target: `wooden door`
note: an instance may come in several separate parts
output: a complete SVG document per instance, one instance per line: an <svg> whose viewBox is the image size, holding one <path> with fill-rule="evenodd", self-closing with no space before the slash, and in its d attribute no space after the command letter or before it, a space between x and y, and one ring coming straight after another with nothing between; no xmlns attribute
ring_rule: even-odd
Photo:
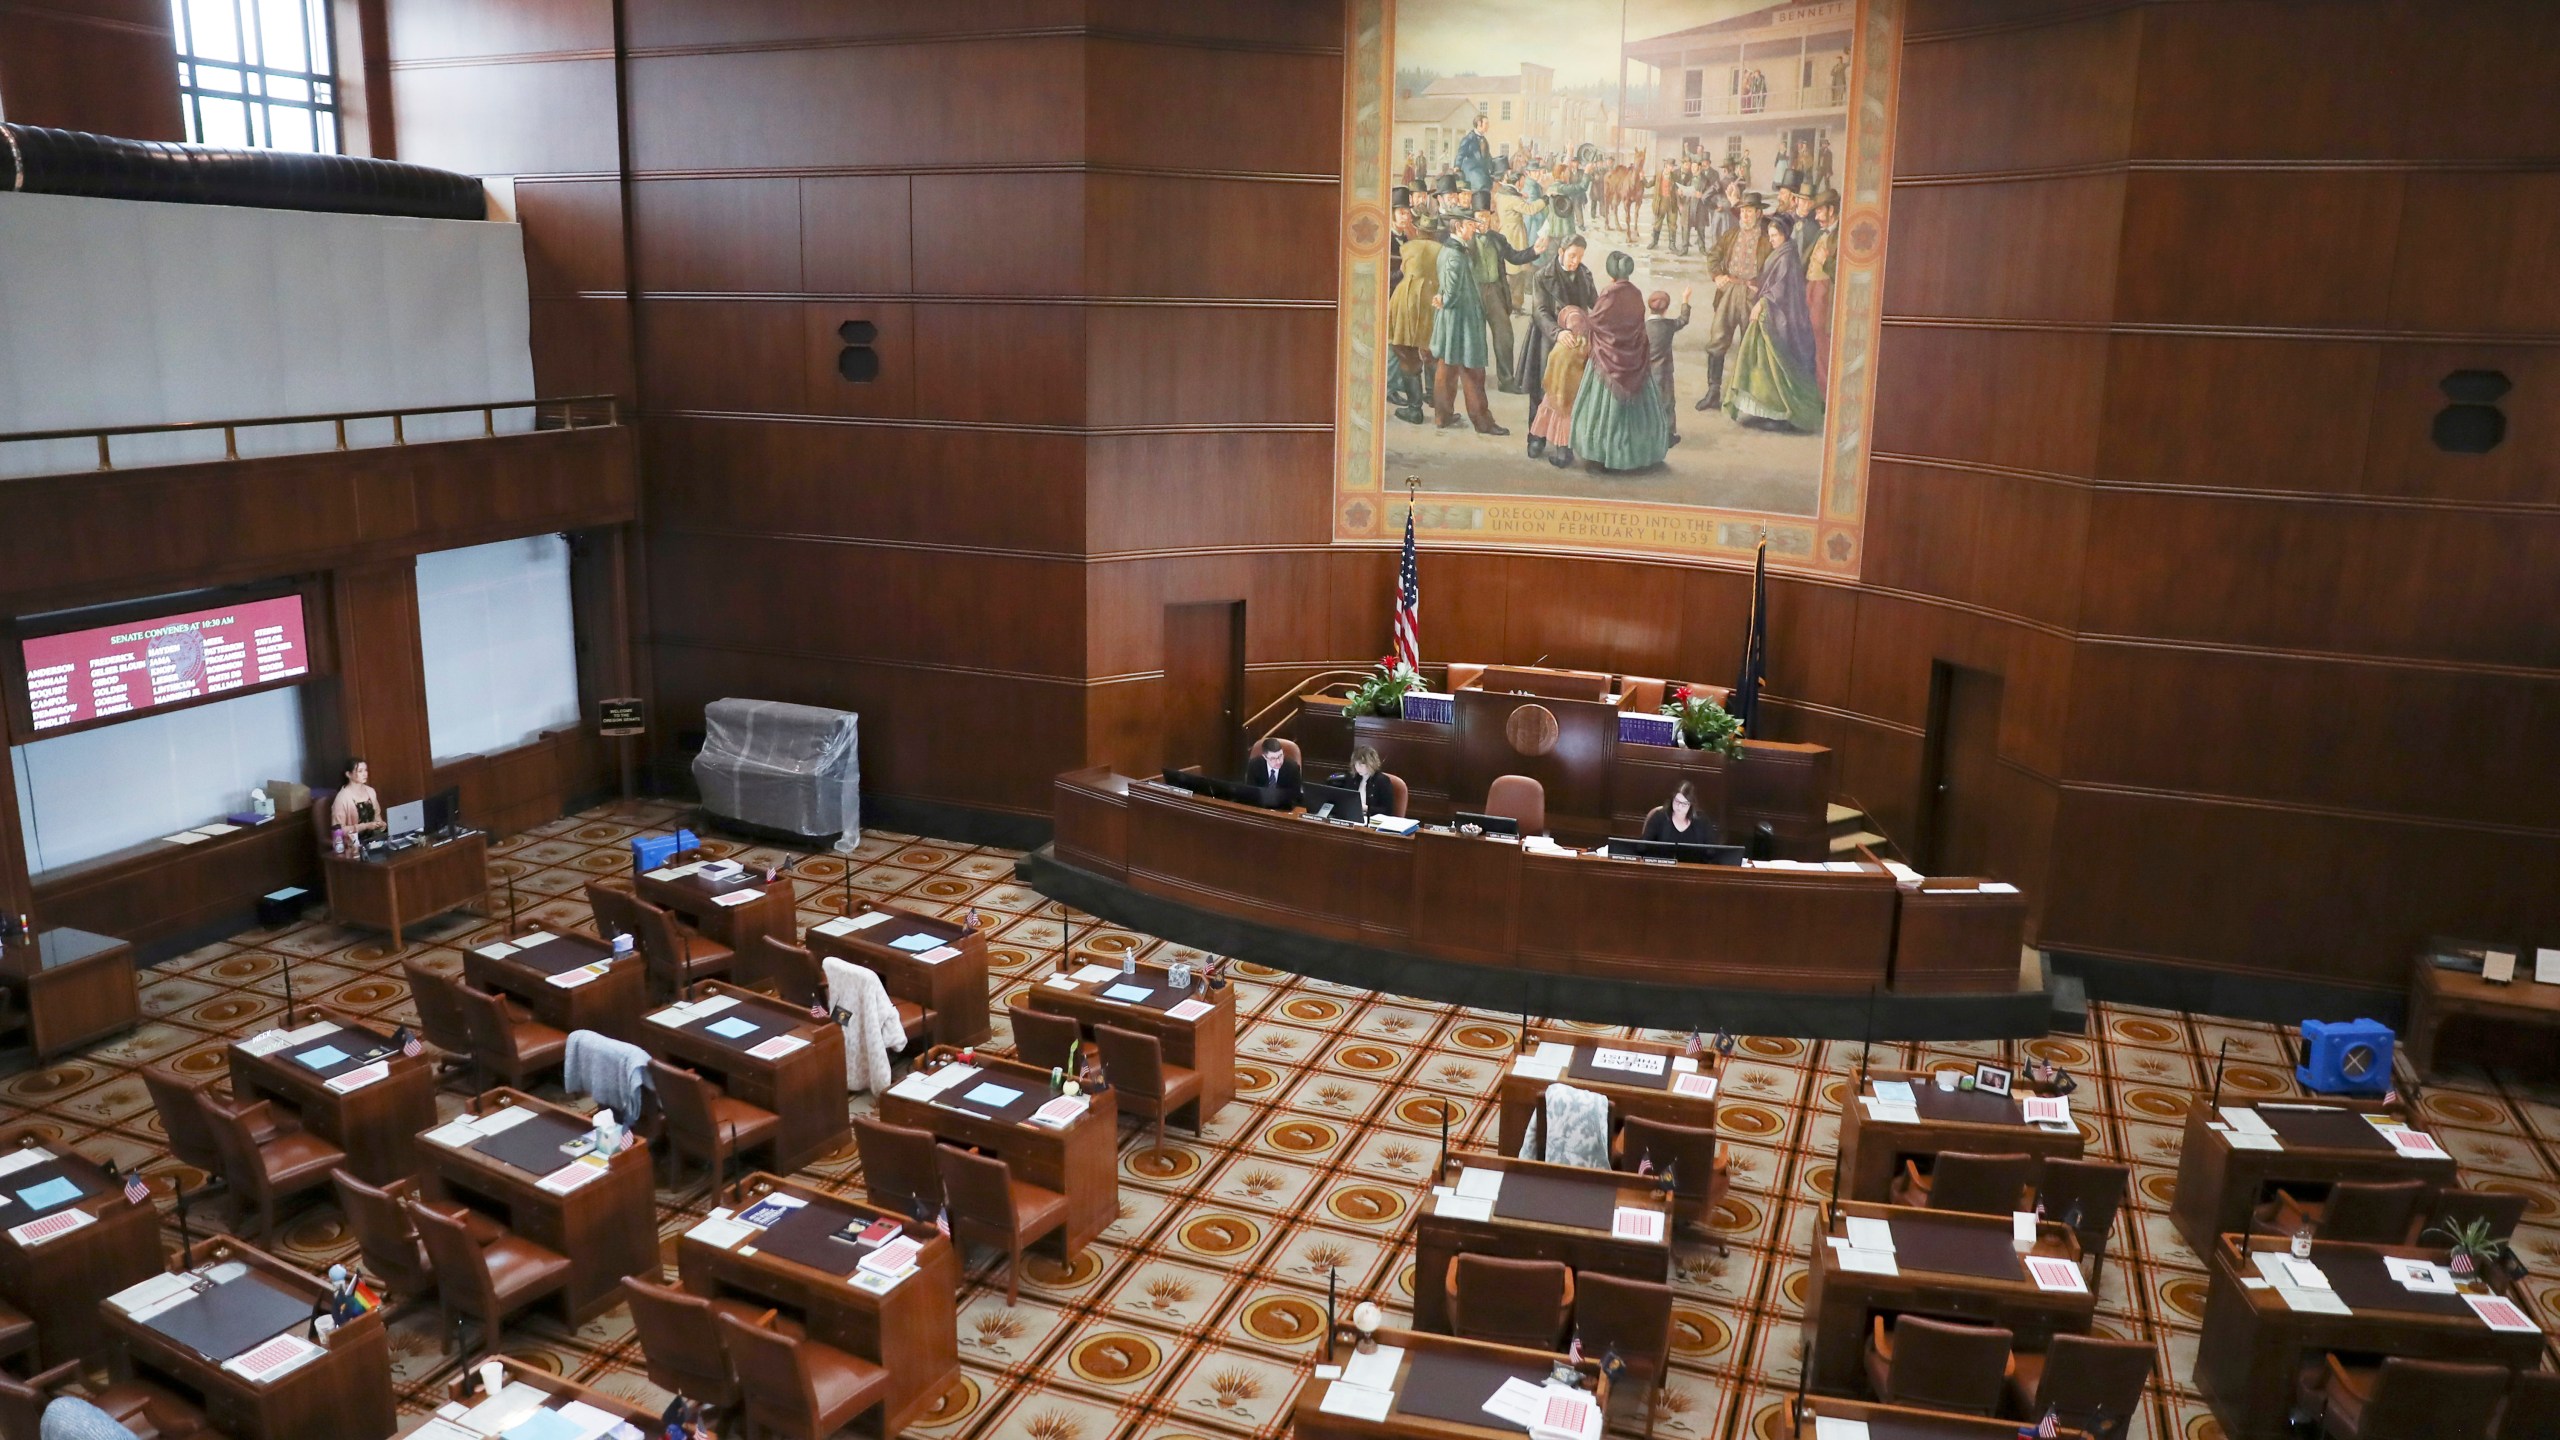
<svg viewBox="0 0 2560 1440"><path fill-rule="evenodd" d="M1992 875L1992 834L2003 682L1998 674L1940 662L1934 668L1924 771L1922 865L1929 873L1962 876Z"/></svg>
<svg viewBox="0 0 2560 1440"><path fill-rule="evenodd" d="M1167 605L1164 617L1164 678L1162 688L1162 764L1178 768L1198 765L1207 775L1230 776L1241 773L1243 748L1245 604L1239 600Z"/></svg>

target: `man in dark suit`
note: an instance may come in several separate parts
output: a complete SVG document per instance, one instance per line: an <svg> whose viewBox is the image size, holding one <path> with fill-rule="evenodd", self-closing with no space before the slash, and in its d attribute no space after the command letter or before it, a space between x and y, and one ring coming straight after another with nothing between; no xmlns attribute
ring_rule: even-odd
<svg viewBox="0 0 2560 1440"><path fill-rule="evenodd" d="M1243 782L1275 792L1273 803L1276 808L1294 807L1300 803L1302 782L1301 767L1297 761L1289 757L1277 738L1268 738L1261 742L1259 752L1249 763Z"/></svg>

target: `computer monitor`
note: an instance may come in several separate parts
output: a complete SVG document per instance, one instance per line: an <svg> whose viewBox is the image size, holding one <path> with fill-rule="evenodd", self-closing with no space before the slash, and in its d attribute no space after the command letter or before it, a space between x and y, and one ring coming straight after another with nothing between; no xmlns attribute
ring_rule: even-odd
<svg viewBox="0 0 2560 1440"><path fill-rule="evenodd" d="M1453 819L1456 826L1463 828L1471 825L1479 828L1487 835L1517 836L1520 832L1519 822L1515 817L1469 812L1457 812Z"/></svg>
<svg viewBox="0 0 2560 1440"><path fill-rule="evenodd" d="M1743 866L1747 853L1746 847L1736 845L1683 843L1677 846L1678 858L1686 862L1725 866Z"/></svg>
<svg viewBox="0 0 2560 1440"><path fill-rule="evenodd" d="M449 787L425 798L423 828L430 834L444 834L453 829L460 819L460 795L458 787Z"/></svg>
<svg viewBox="0 0 2560 1440"><path fill-rule="evenodd" d="M1302 803L1307 810L1324 818L1360 823L1366 820L1364 795L1358 787L1309 781L1302 784Z"/></svg>
<svg viewBox="0 0 2560 1440"><path fill-rule="evenodd" d="M1716 844L1701 844L1612 837L1606 844L1611 858L1629 858L1713 865L1738 866L1743 864L1746 853L1745 847Z"/></svg>
<svg viewBox="0 0 2560 1440"><path fill-rule="evenodd" d="M421 833L425 824L425 805L422 800L391 806L387 814L388 830L386 839L396 840Z"/></svg>

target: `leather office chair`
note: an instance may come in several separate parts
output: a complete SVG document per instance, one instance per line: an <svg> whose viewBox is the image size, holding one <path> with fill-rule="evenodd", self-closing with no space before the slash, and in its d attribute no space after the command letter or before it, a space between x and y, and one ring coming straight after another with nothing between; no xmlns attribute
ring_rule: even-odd
<svg viewBox="0 0 2560 1440"><path fill-rule="evenodd" d="M1155 1036L1107 1025L1096 1025L1095 1038L1107 1079L1117 1096L1120 1113L1154 1122L1157 1152L1163 1150L1165 1119L1171 1112L1193 1106L1195 1134L1199 1128L1197 1106L1202 1096L1202 1081L1197 1071L1164 1061L1161 1041Z"/></svg>
<svg viewBox="0 0 2560 1440"><path fill-rule="evenodd" d="M1670 688L1669 683L1661 679L1623 675L1619 681L1620 709L1627 713L1648 714L1658 713Z"/></svg>
<svg viewBox="0 0 2560 1440"><path fill-rule="evenodd" d="M1453 692L1478 685L1487 666L1479 663L1453 662L1446 667L1446 691Z"/></svg>
<svg viewBox="0 0 2560 1440"><path fill-rule="evenodd" d="M724 1314L751 1323L766 1312L762 1307L732 1298L708 1298L634 1277L624 1277L619 1285L643 1350L645 1373L652 1384L725 1411L739 1404L739 1385L714 1317ZM803 1329L786 1317L775 1316L767 1323L786 1338L800 1339Z"/></svg>
<svg viewBox="0 0 2560 1440"><path fill-rule="evenodd" d="M8 1361L33 1350L39 1338L39 1328L34 1320L8 1305L0 1303L0 1362Z"/></svg>
<svg viewBox="0 0 2560 1440"><path fill-rule="evenodd" d="M2261 1233L2289 1236L2308 1225L2318 1239L2373 1244L2397 1244L2405 1240L2425 1190L2423 1181L2410 1180L2391 1182L2340 1182L2331 1186L2325 1199L2304 1200L2281 1188L2253 1216L2253 1228Z"/></svg>
<svg viewBox="0 0 2560 1440"><path fill-rule="evenodd" d="M1281 749L1283 754L1290 763L1298 765L1303 773L1303 757L1301 749L1296 741L1283 737L1274 737ZM1258 742L1247 749L1245 760L1248 769L1259 761L1260 747Z"/></svg>
<svg viewBox="0 0 2560 1440"><path fill-rule="evenodd" d="M2560 1372L2548 1370L2515 1372L2495 1433L2499 1440L2536 1440L2560 1434Z"/></svg>
<svg viewBox="0 0 2560 1440"><path fill-rule="evenodd" d="M1904 1172L1890 1187L1890 1203L1970 1213L2008 1215L2019 1209L2038 1173L2038 1161L2027 1154L1983 1154L1951 1151L1938 1153L1930 1171L1924 1174L1914 1160L1905 1159Z"/></svg>
<svg viewBox="0 0 2560 1440"><path fill-rule="evenodd" d="M2491 1420L2513 1374L2504 1366L2387 1358L2378 1366L2350 1365L2332 1354L2327 1357L2327 1406L2321 1422L2322 1433L2337 1440L2488 1440Z"/></svg>
<svg viewBox="0 0 2560 1440"><path fill-rule="evenodd" d="M885 1368L818 1341L793 1337L725 1312L715 1317L719 1335L744 1399L744 1419L759 1433L818 1440L837 1435L865 1411L884 1404L891 1376Z"/></svg>
<svg viewBox="0 0 2560 1440"><path fill-rule="evenodd" d="M1408 814L1409 798L1409 788L1407 783L1402 777L1388 772L1385 776L1389 786L1391 797L1390 803L1392 815L1397 818L1406 818Z"/></svg>
<svg viewBox="0 0 2560 1440"><path fill-rule="evenodd" d="M878 968L849 960L845 962L870 971L880 982L907 1044L911 1047L932 1028L936 1014L931 1008L930 979L909 967ZM822 999L826 993L824 963L813 958L809 961L818 977L818 988ZM920 1053L909 1049L901 1052L910 1055Z"/></svg>
<svg viewBox="0 0 2560 1440"><path fill-rule="evenodd" d="M258 1216L257 1237L263 1241L274 1235L277 1202L330 1186L330 1173L346 1161L343 1150L302 1129L299 1121L279 1115L268 1100L242 1106L216 1099L208 1090L198 1090L195 1096L220 1149L226 1180L244 1215L254 1202Z"/></svg>
<svg viewBox="0 0 2560 1440"><path fill-rule="evenodd" d="M936 1159L948 1207L952 1240L957 1244L984 1243L1008 1252L1008 1306L1017 1301L1022 1255L1026 1247L1053 1232L1062 1232L1068 1216L1065 1196L1014 1177L1004 1161L938 1145Z"/></svg>
<svg viewBox="0 0 2560 1440"><path fill-rule="evenodd" d="M403 959L402 967L419 1021L419 1032L425 1043L441 1053L437 1060L439 1074L460 1073L466 1076L466 1085L476 1076L470 1017L457 992L461 980L427 968L416 960Z"/></svg>
<svg viewBox="0 0 2560 1440"><path fill-rule="evenodd" d="M2129 1188L2129 1167L2101 1161L2048 1158L2042 1161L2035 1193L2049 1219L2060 1223L2070 1217L2074 1205L2079 1211L2075 1231L2092 1283L2102 1271L2108 1240Z"/></svg>
<svg viewBox="0 0 2560 1440"><path fill-rule="evenodd" d="M1875 1318L1864 1359L1867 1377L1878 1398L1885 1403L1991 1415L2002 1400L2005 1380L2010 1372L2013 1334L2009 1329L1938 1321L1915 1315Z"/></svg>
<svg viewBox="0 0 2560 1440"><path fill-rule="evenodd" d="M1016 1057L1023 1063L1044 1068L1068 1067L1070 1047L1082 1038L1082 1027L1076 1019L1032 1010L1015 1001L1008 1003L1007 1014L1012 1032Z"/></svg>
<svg viewBox="0 0 2560 1440"><path fill-rule="evenodd" d="M157 1110L174 1157L210 1177L210 1183L219 1184L226 1168L217 1135L199 1097L202 1091L214 1083L212 1077L198 1078L186 1076L165 1066L148 1066L142 1071L147 1090Z"/></svg>
<svg viewBox="0 0 2560 1440"><path fill-rule="evenodd" d="M1613 1346L1626 1365L1628 1383L1643 1383L1647 1397L1645 1435L1652 1435L1667 1374L1675 1293L1669 1285L1608 1275L1594 1271L1578 1275L1572 1324L1586 1356L1605 1354Z"/></svg>
<svg viewBox="0 0 2560 1440"><path fill-rule="evenodd" d="M464 1315L476 1316L483 1324L481 1355L496 1352L506 1318L550 1295L565 1290L571 1273L569 1259L509 1232L492 1244L477 1243L463 1222L412 1200L407 1207L436 1272L439 1307L447 1329L446 1354L457 1348Z"/></svg>
<svg viewBox="0 0 2560 1440"><path fill-rule="evenodd" d="M1560 1262L1501 1258L1462 1252L1454 1257L1444 1279L1451 1333L1464 1338L1548 1352L1560 1350L1565 1327L1576 1306L1576 1277L1572 1270Z"/></svg>
<svg viewBox="0 0 2560 1440"><path fill-rule="evenodd" d="M701 980L726 975L735 961L731 949L700 934L668 911L635 896L626 903L652 985L662 991L682 993Z"/></svg>
<svg viewBox="0 0 2560 1440"><path fill-rule="evenodd" d="M437 1287L432 1259L410 1216L411 1205L430 1203L419 1199L417 1181L404 1177L378 1189L340 1168L332 1176L339 1202L357 1239L364 1268L382 1282L393 1298L403 1303L422 1299ZM456 1205L437 1205L439 1211L461 1221L475 1243L485 1247L507 1236L507 1227L479 1213Z"/></svg>
<svg viewBox="0 0 2560 1440"><path fill-rule="evenodd" d="M1546 827L1543 786L1533 778L1516 775L1503 775L1495 778L1490 785L1483 813L1515 819L1522 835L1544 834Z"/></svg>
<svg viewBox="0 0 2560 1440"><path fill-rule="evenodd" d="M2044 1353L2015 1353L2006 1389L2008 1414L2026 1421L2039 1420L2051 1407L2062 1426L2087 1430L2099 1440L2117 1440L2140 1405L2157 1356L2150 1342L2063 1333L2053 1337Z"/></svg>
<svg viewBox="0 0 2560 1440"><path fill-rule="evenodd" d="M738 958L734 981L768 993L787 1003L803 1008L828 1003L824 973L818 958L807 949L769 934L756 937Z"/></svg>
<svg viewBox="0 0 2560 1440"><path fill-rule="evenodd" d="M556 1080L565 1060L567 1034L521 1014L508 998L456 982L452 989L469 1023L472 1045L470 1053L476 1067L508 1085L527 1090L545 1073Z"/></svg>
<svg viewBox="0 0 2560 1440"><path fill-rule="evenodd" d="M867 1191L872 1203L929 1224L945 1204L937 1153L939 1145L933 1133L856 1116L851 1123Z"/></svg>
<svg viewBox="0 0 2560 1440"><path fill-rule="evenodd" d="M2427 1230L2445 1228L2478 1220L2487 1220L2496 1239L2511 1239L2528 1206L2528 1197L2524 1195L2449 1187L2438 1191L2408 1243L2413 1243Z"/></svg>
<svg viewBox="0 0 2560 1440"><path fill-rule="evenodd" d="M1716 1131L1710 1127L1683 1126L1631 1115L1626 1118L1612 1144L1613 1169L1632 1174L1649 1158L1656 1174L1669 1170L1674 1186L1674 1218L1677 1224L1706 1229L1715 1207L1731 1188L1730 1158L1718 1151Z"/></svg>
<svg viewBox="0 0 2560 1440"><path fill-rule="evenodd" d="M654 1058L649 1061L650 1082L665 1123L671 1182L684 1155L700 1156L708 1167L707 1181L715 1187L726 1179L729 1156L769 1143L779 1134L779 1117L774 1113L728 1096L718 1086L693 1071L672 1066Z"/></svg>
<svg viewBox="0 0 2560 1440"><path fill-rule="evenodd" d="M632 934L637 945L637 924L628 906L635 897L634 887L627 881L599 879L587 882L583 889L590 905L598 937L608 942L622 934Z"/></svg>

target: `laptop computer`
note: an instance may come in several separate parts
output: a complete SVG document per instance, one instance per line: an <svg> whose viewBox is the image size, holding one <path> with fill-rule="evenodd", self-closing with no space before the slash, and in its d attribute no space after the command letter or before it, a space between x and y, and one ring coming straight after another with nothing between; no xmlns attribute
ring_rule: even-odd
<svg viewBox="0 0 2560 1440"><path fill-rule="evenodd" d="M397 840L422 833L425 828L425 806L423 801L413 801L390 807L386 817L388 825L387 840Z"/></svg>

